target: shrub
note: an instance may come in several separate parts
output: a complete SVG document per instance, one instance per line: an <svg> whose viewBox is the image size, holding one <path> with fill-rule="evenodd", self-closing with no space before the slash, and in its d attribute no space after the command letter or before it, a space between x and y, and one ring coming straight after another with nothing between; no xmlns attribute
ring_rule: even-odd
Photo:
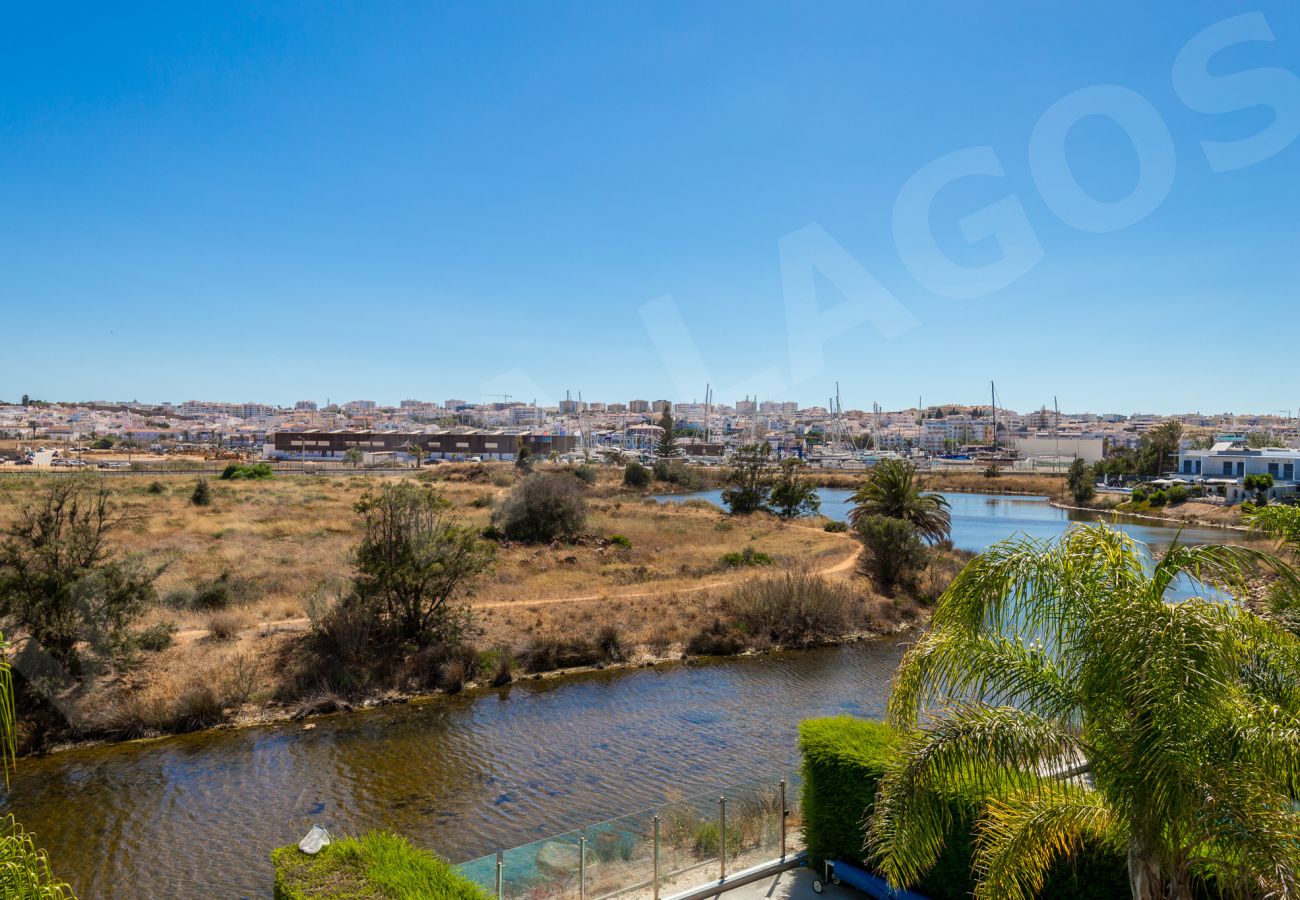
<svg viewBox="0 0 1300 900"><path fill-rule="evenodd" d="M823 524L824 531L832 533L843 533L848 531L848 525L845 521L830 519Z"/></svg>
<svg viewBox="0 0 1300 900"><path fill-rule="evenodd" d="M207 623L207 627L210 639L220 642L228 642L238 636L243 624L241 618L229 612L218 612L210 616Z"/></svg>
<svg viewBox="0 0 1300 900"><path fill-rule="evenodd" d="M560 474L539 472L530 474L515 486L493 517L493 523L508 539L536 543L547 543L559 539L572 539L580 534L586 522L586 503L582 487L573 479Z"/></svg>
<svg viewBox="0 0 1300 900"><path fill-rule="evenodd" d="M522 661L526 670L531 673L549 672L564 668L574 668L594 665L602 659L601 650L583 638L562 638L553 636L535 638L522 655Z"/></svg>
<svg viewBox="0 0 1300 900"><path fill-rule="evenodd" d="M865 546L862 566L883 593L892 596L897 588L914 588L916 577L926 565L928 554L915 527L908 520L876 515L859 517L854 527Z"/></svg>
<svg viewBox="0 0 1300 900"><path fill-rule="evenodd" d="M1131 501L1135 504L1141 504L1147 501L1149 494L1148 488L1139 485L1139 486L1134 487L1131 496Z"/></svg>
<svg viewBox="0 0 1300 900"><path fill-rule="evenodd" d="M999 467L993 464L989 464L983 471L983 476L990 479L1000 477L1001 473Z"/></svg>
<svg viewBox="0 0 1300 900"><path fill-rule="evenodd" d="M746 636L733 626L715 618L712 623L706 626L689 639L686 646L687 653L694 655L717 656L734 655L744 650L748 644Z"/></svg>
<svg viewBox="0 0 1300 900"><path fill-rule="evenodd" d="M723 602L723 608L735 623L751 636L764 635L774 643L785 646L809 646L842 636L851 626L864 604L848 585L808 571L796 570L765 578L751 580L738 586Z"/></svg>
<svg viewBox="0 0 1300 900"><path fill-rule="evenodd" d="M194 683L185 689L176 700L173 709L169 730L182 733L206 729L222 723L226 717L222 702L213 685Z"/></svg>
<svg viewBox="0 0 1300 900"><path fill-rule="evenodd" d="M1186 502L1189 498L1189 491L1184 485L1176 484L1171 487L1167 493L1167 500L1172 506Z"/></svg>
<svg viewBox="0 0 1300 900"><path fill-rule="evenodd" d="M598 631L595 642L597 648L605 660L609 662L623 662L627 656L621 634L615 626L605 625Z"/></svg>
<svg viewBox="0 0 1300 900"><path fill-rule="evenodd" d="M489 508L493 505L494 501L493 495L489 493L478 496L471 501L470 505L475 508Z"/></svg>
<svg viewBox="0 0 1300 900"><path fill-rule="evenodd" d="M883 723L845 716L804 721L799 728L803 778L802 799L805 841L810 862L815 868L827 859L843 859L864 866L865 824L875 797L877 786L900 742L894 732ZM973 825L981 807L975 790L955 792L947 801L951 823L945 835L944 848L935 864L915 889L935 900L969 900L975 884L971 869ZM1125 860L1119 852L1088 842L1075 855L1052 866L1039 900L1102 900L1129 895Z"/></svg>
<svg viewBox="0 0 1300 900"><path fill-rule="evenodd" d="M489 476L489 483L496 487L508 487L514 483L514 475L510 470L497 468L492 471Z"/></svg>
<svg viewBox="0 0 1300 900"><path fill-rule="evenodd" d="M223 480L260 480L270 478L275 474L272 468L268 462L260 462L251 464L231 463L224 469L219 477Z"/></svg>
<svg viewBox="0 0 1300 900"><path fill-rule="evenodd" d="M652 479L652 471L639 462L633 461L625 465L623 480L625 486L639 489L648 486Z"/></svg>
<svg viewBox="0 0 1300 900"><path fill-rule="evenodd" d="M172 621L161 622L142 631L135 636L134 643L136 647L147 652L159 652L168 648L173 642L172 634L176 631L176 626Z"/></svg>
<svg viewBox="0 0 1300 900"><path fill-rule="evenodd" d="M742 551L725 553L720 560L721 565L727 568L733 568L763 566L769 566L773 564L773 558L765 552L757 551L751 547L745 547Z"/></svg>
<svg viewBox="0 0 1300 900"><path fill-rule="evenodd" d="M672 484L690 490L699 489L703 483L701 477L684 463L665 459L659 459L653 465L653 475L656 480Z"/></svg>
<svg viewBox="0 0 1300 900"><path fill-rule="evenodd" d="M377 831L365 834L358 838L338 838L314 856L305 855L295 846L279 848L270 855L275 868L274 900L323 900L347 897L426 897L441 900L489 900L487 893L434 854L414 848L406 839L388 832Z"/></svg>
<svg viewBox="0 0 1300 900"><path fill-rule="evenodd" d="M632 545L631 541L626 536L619 534L613 534L607 539L609 544L624 549L630 549Z"/></svg>
<svg viewBox="0 0 1300 900"><path fill-rule="evenodd" d="M1094 471L1082 458L1076 458L1072 463L1067 474L1067 485L1076 503L1083 503L1091 500L1095 496Z"/></svg>
<svg viewBox="0 0 1300 900"><path fill-rule="evenodd" d="M500 687L513 681L513 670L515 663L514 655L510 647L504 645L496 649L484 651L478 655L476 668L479 680L484 681L494 687Z"/></svg>
<svg viewBox="0 0 1300 900"><path fill-rule="evenodd" d="M696 857L703 860L714 858L720 856L720 828L718 822L708 821L702 823L696 828L693 838L693 851ZM727 857L733 857L738 854L742 847L742 834L739 828L729 824L726 831L727 841Z"/></svg>
<svg viewBox="0 0 1300 900"><path fill-rule="evenodd" d="M1148 496L1148 501L1151 506L1156 507L1160 507L1165 505L1167 498L1167 496L1162 489L1158 489Z"/></svg>
<svg viewBox="0 0 1300 900"><path fill-rule="evenodd" d="M218 579L200 586L193 594L190 604L191 608L200 611L215 611L227 609L232 603L232 593L227 574L223 573ZM179 592L172 592L169 597L175 595L179 596Z"/></svg>
<svg viewBox="0 0 1300 900"><path fill-rule="evenodd" d="M197 482L191 496L190 501L192 505L205 507L211 505L211 490L206 478L200 477Z"/></svg>
<svg viewBox="0 0 1300 900"><path fill-rule="evenodd" d="M162 482L154 480L147 488L146 492L153 495L160 495L166 493L166 487Z"/></svg>
<svg viewBox="0 0 1300 900"><path fill-rule="evenodd" d="M593 466L584 463L571 470L573 475L578 479L589 486L596 484L599 475Z"/></svg>

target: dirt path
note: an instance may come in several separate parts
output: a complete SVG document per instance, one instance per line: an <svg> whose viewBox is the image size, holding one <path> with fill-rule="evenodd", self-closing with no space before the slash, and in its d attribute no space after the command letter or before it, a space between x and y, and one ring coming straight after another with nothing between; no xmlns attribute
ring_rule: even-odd
<svg viewBox="0 0 1300 900"><path fill-rule="evenodd" d="M528 607L559 604L601 601L617 601L643 598L676 593L691 593L730 586L739 579L731 578L687 585L679 587L612 594L608 592L533 599L517 599L469 604L472 609L488 609L512 607ZM261 623L244 630L244 634L264 628L280 631L304 631L310 627L310 620L306 616ZM817 570L817 574L825 576L837 575L852 570L862 552L862 546L854 541L851 552L843 559ZM180 631L172 636L177 643L196 641L209 635L208 629L197 628Z"/></svg>

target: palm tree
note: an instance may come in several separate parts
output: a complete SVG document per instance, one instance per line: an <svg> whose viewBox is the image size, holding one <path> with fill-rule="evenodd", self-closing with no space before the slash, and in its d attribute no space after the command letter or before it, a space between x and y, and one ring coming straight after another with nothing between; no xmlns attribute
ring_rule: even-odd
<svg viewBox="0 0 1300 900"><path fill-rule="evenodd" d="M1296 575L1274 557L1260 551L1220 546L1174 546L1153 566L1135 540L1102 524L1073 529L1055 543L1016 538L997 545L968 564L937 603L930 631L904 656L888 706L891 721L905 732L902 752L880 784L868 840L881 871L895 884L913 884L939 856L949 811L942 798L960 786L975 786L987 807L975 826L976 900L1034 897L1052 864L1095 840L1124 850L1133 900L1190 900L1195 882L1212 877L1220 890L1245 896L1296 897L1300 889L1300 817L1293 803L1300 780L1300 640L1234 603L1204 597L1175 602L1167 595L1174 581L1243 590L1247 574L1264 565L1295 586Z"/></svg>
<svg viewBox="0 0 1300 900"><path fill-rule="evenodd" d="M855 505L849 514L850 524L856 527L860 520L876 515L907 520L913 524L922 537L932 543L945 540L950 536L951 522L948 501L941 495L923 492L915 466L906 460L888 459L880 462L870 469L865 481L847 500Z"/></svg>

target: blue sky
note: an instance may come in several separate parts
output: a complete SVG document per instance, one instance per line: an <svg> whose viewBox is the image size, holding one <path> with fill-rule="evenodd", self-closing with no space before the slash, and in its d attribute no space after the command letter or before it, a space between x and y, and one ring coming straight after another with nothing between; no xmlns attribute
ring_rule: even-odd
<svg viewBox="0 0 1300 900"><path fill-rule="evenodd" d="M33 4L10 10L0 42L0 398L342 400L549 398L703 397L705 377L728 403L750 389L777 399L823 401L839 382L846 407L983 401L994 378L1004 405L1109 411L1270 411L1300 406L1291 347L1300 261L1300 140L1300 11L1291 3L501 3L68 6ZM1090 226L1058 176L1035 174L1035 134L1052 106L1107 84L1121 87L1121 109L1140 112L1138 139L1107 114L1080 114L1057 148L1078 187L1104 206L1149 189L1155 197L1127 223L1119 206ZM894 221L900 190L935 160L972 147L1003 172L943 182L931 205L901 204L957 273L942 280ZM789 286L839 253L840 269L813 277L825 321L807 326ZM1174 62L1200 32L1219 27L1224 47L1179 82ZM958 223L1005 199L998 221L1024 227L970 243ZM1275 140L1251 162L1213 167L1202 142L1230 143L1230 158L1261 132ZM879 290L897 316L878 328ZM1006 258L1012 275L995 277L980 268ZM1246 40L1263 22L1274 40Z"/></svg>

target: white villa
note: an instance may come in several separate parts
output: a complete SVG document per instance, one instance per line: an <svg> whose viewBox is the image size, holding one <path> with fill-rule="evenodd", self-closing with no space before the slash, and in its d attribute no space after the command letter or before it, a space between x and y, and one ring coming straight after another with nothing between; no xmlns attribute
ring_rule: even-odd
<svg viewBox="0 0 1300 900"><path fill-rule="evenodd" d="M1177 476L1188 481L1204 484L1216 493L1220 490L1230 504L1248 499L1255 493L1244 488L1243 480L1250 475L1271 475L1275 484L1267 493L1273 499L1295 494L1297 489L1297 475L1300 471L1300 449L1286 448L1250 448L1242 435L1219 435L1210 449L1182 449L1179 454Z"/></svg>

